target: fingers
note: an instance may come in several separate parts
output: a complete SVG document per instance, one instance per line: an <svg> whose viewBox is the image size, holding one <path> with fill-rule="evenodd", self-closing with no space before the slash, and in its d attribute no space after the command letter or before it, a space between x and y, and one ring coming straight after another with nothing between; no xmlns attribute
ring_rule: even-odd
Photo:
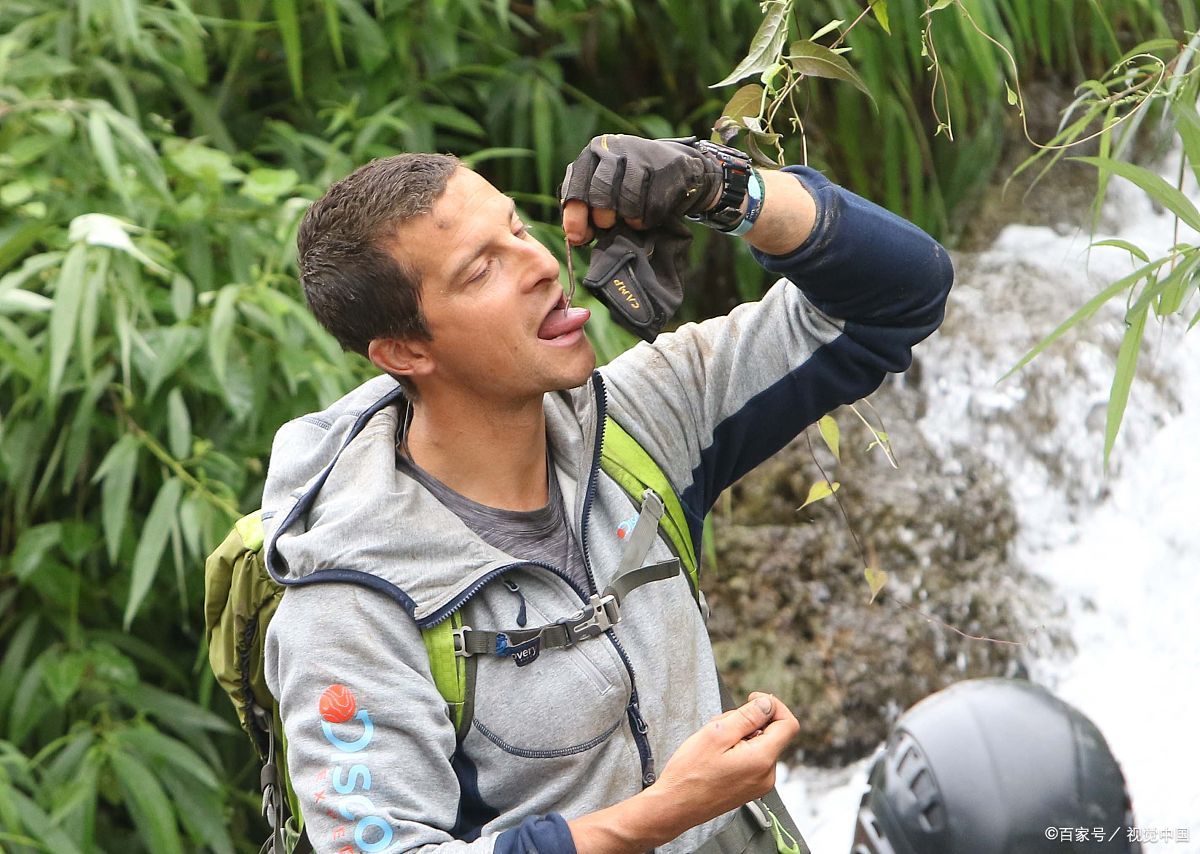
<svg viewBox="0 0 1200 854"><path fill-rule="evenodd" d="M591 242L594 236L593 226L600 229L609 229L615 226L617 219L617 213L611 209L596 207L589 208L584 201L577 200L567 200L564 205L562 222L564 231L572 245L581 245ZM631 218L624 221L634 229L645 229L644 221L639 218Z"/></svg>
<svg viewBox="0 0 1200 854"><path fill-rule="evenodd" d="M709 730L714 740L727 749L759 730L763 730L772 721L777 703L771 696L761 694L742 706L724 713L706 725L705 729Z"/></svg>
<svg viewBox="0 0 1200 854"><path fill-rule="evenodd" d="M569 200L564 203L563 216L563 228L570 243L574 245L580 245L590 242L593 236L592 230L589 224L589 208L583 201L575 200Z"/></svg>

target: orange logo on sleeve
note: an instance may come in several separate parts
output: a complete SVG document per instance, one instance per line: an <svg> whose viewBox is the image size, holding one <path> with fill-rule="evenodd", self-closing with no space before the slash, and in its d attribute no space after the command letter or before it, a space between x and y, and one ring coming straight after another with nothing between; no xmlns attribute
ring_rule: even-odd
<svg viewBox="0 0 1200 854"><path fill-rule="evenodd" d="M355 716L357 709L356 699L352 691L344 685L334 684L327 688L322 694L319 700L319 714L326 721L330 723L344 723L350 720Z"/></svg>

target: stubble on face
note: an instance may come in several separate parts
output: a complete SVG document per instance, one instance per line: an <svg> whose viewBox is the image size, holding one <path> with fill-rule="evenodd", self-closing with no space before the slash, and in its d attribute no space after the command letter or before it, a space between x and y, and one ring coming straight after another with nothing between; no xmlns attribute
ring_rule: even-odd
<svg viewBox="0 0 1200 854"><path fill-rule="evenodd" d="M413 219L398 229L394 251L400 260L417 274L423 310L432 339L424 343L435 364L434 372L418 381L420 386L451 385L475 396L503 399L539 398L545 392L575 387L585 382L595 366L595 353L585 337L568 347L550 345L536 336L540 324L562 296L559 265L553 255L523 230L510 199L477 174L461 167L451 178L430 214Z"/></svg>

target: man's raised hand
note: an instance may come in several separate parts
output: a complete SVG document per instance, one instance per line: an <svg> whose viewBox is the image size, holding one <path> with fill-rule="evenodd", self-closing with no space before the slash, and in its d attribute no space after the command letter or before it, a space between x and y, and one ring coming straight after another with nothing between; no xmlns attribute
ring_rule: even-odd
<svg viewBox="0 0 1200 854"><path fill-rule="evenodd" d="M721 192L724 174L719 162L703 155L683 140L650 140L624 134L606 134L594 138L567 169L560 193L564 206L563 225L569 241L576 245L590 242L594 235L593 228L608 229L614 226L618 217L634 227L653 229L670 219L703 212L713 205Z"/></svg>

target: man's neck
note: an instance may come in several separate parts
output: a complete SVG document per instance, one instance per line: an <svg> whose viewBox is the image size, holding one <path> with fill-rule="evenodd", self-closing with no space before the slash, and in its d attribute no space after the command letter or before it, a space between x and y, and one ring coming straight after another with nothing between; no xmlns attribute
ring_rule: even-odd
<svg viewBox="0 0 1200 854"><path fill-rule="evenodd" d="M407 432L407 450L412 461L450 488L472 501L495 508L526 511L544 507L549 500L548 490L545 416L541 398L505 407L490 406L476 400L469 406L452 405L449 401L423 399L413 406L412 420Z"/></svg>

